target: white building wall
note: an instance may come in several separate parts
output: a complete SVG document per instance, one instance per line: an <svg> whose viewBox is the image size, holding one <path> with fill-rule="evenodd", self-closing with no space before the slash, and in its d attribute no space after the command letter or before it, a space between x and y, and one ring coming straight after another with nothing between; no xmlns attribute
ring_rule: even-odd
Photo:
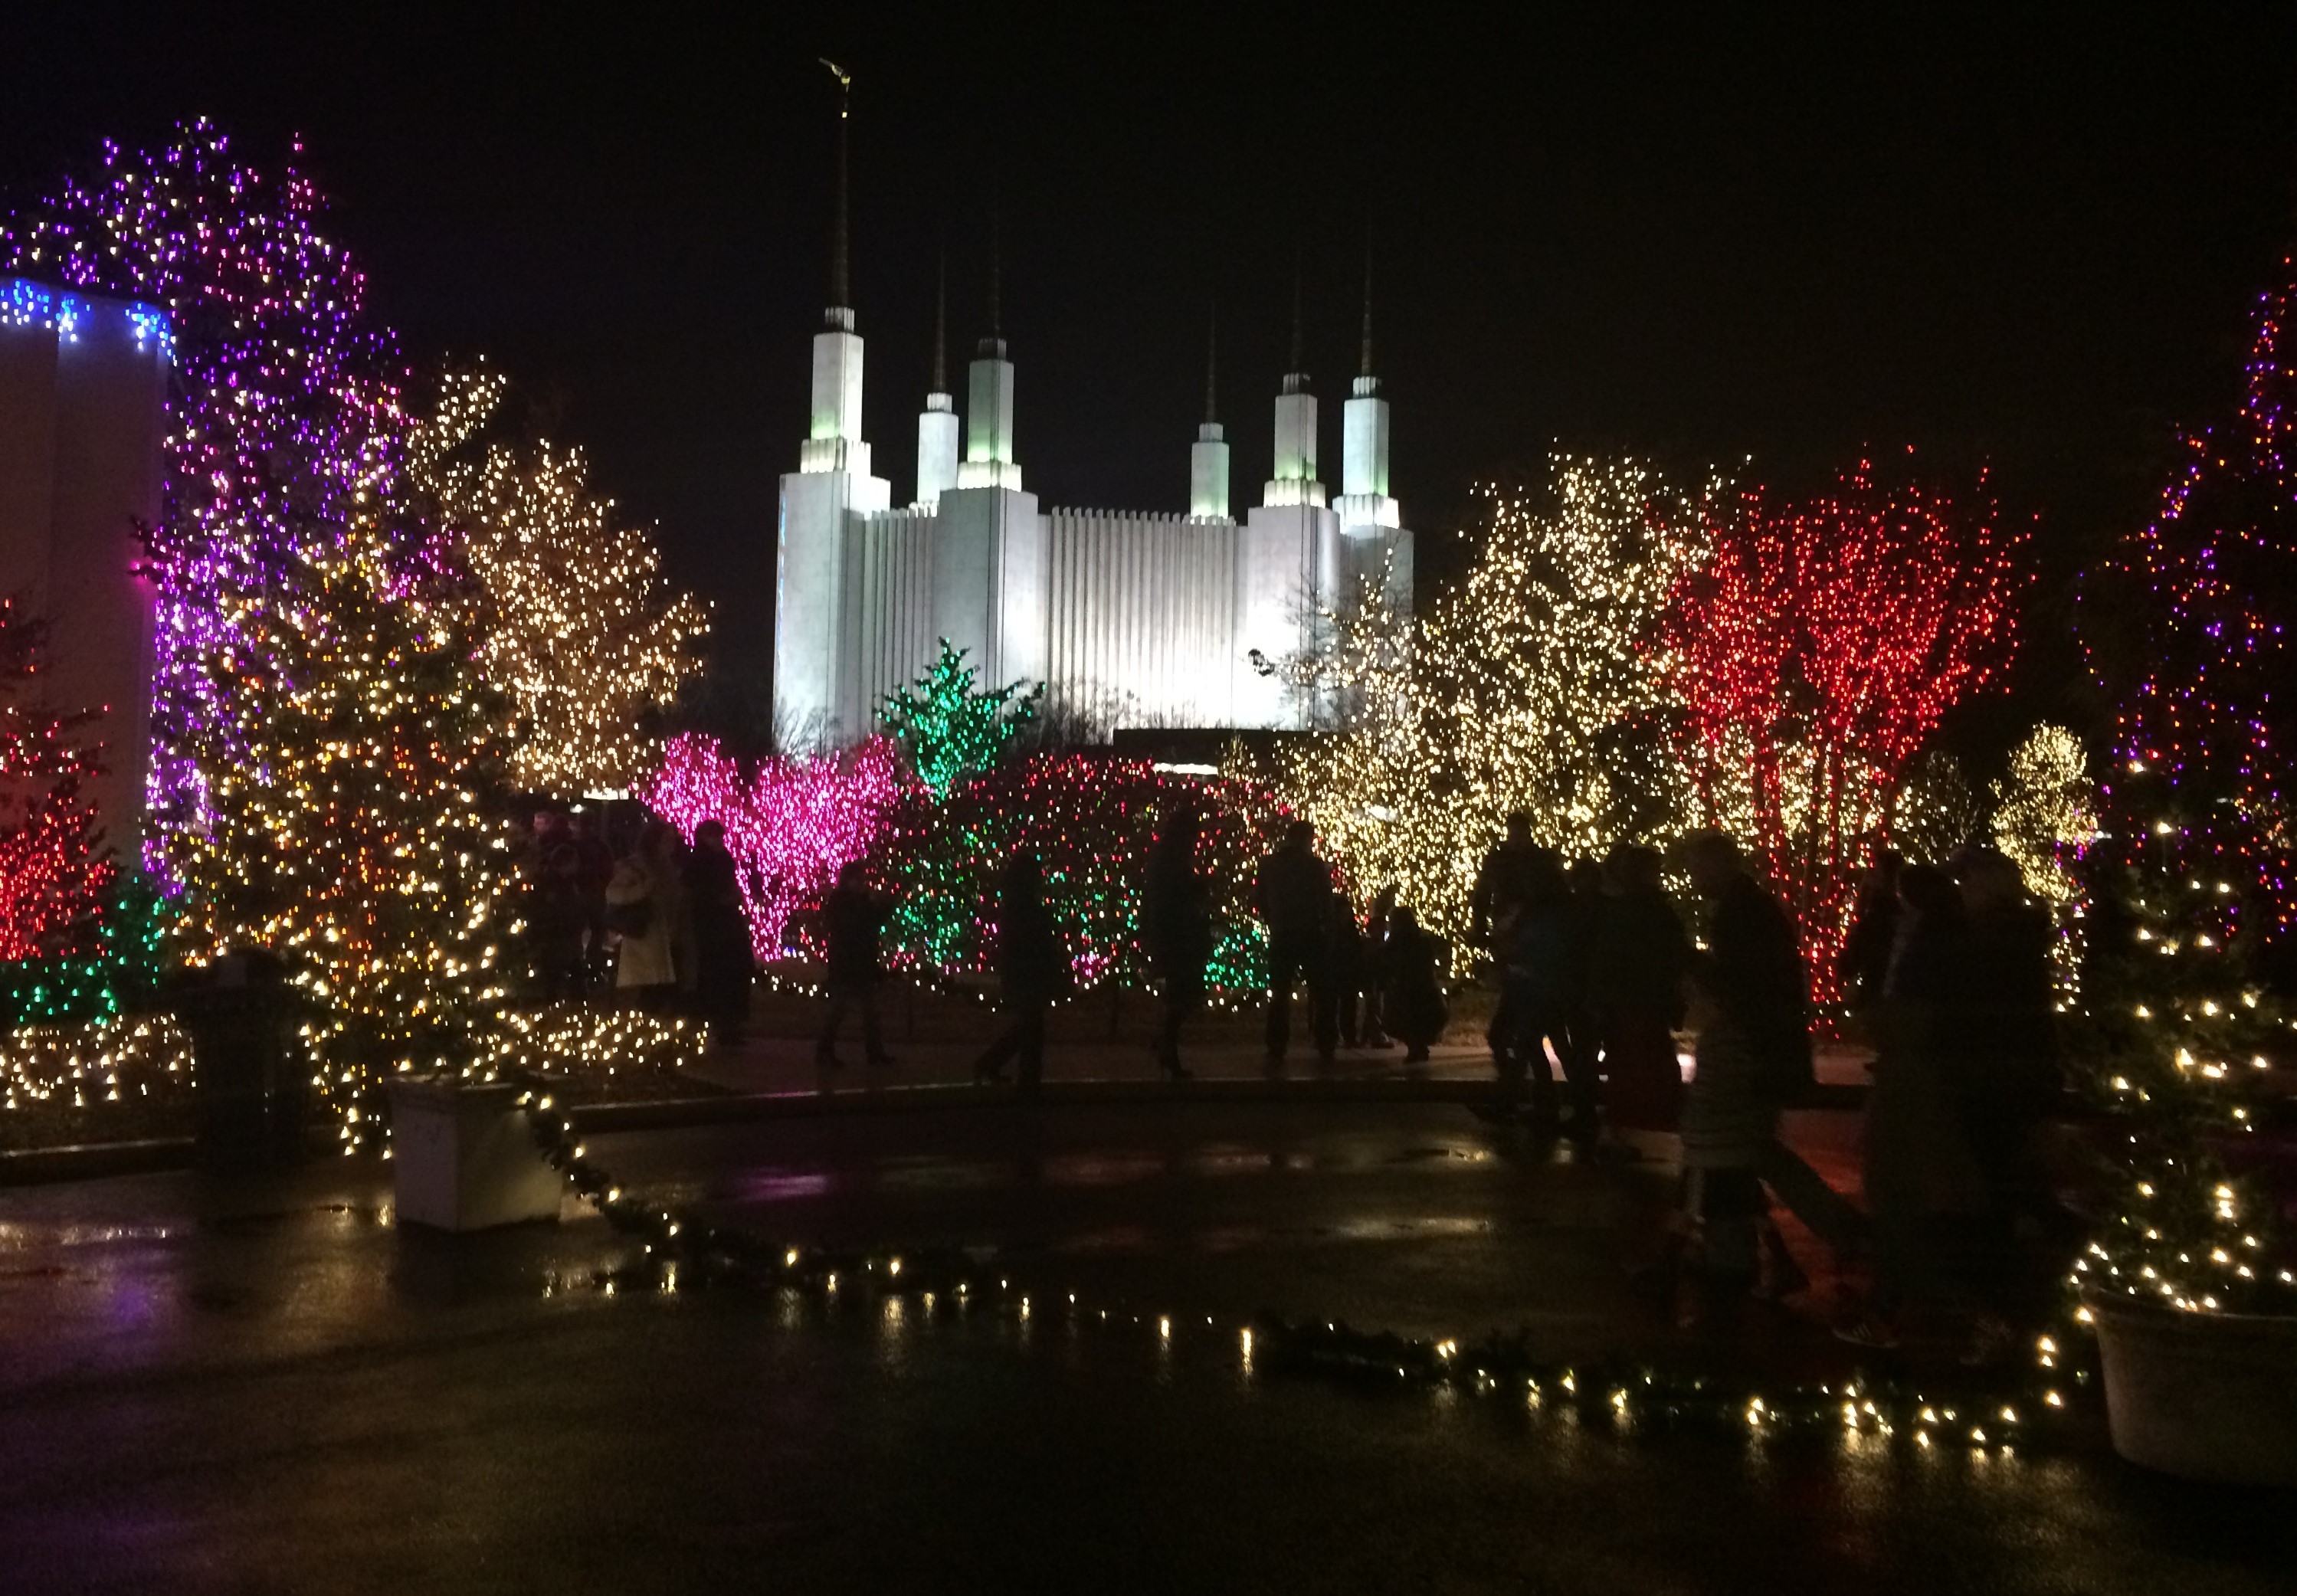
<svg viewBox="0 0 2297 1596"><path fill-rule="evenodd" d="M1221 725L1230 717L1235 631L1232 597L1239 528L1232 520L1151 513L1058 509L1046 513L1050 643L1047 679L1055 700L1091 718L1106 730L1138 725Z"/></svg>

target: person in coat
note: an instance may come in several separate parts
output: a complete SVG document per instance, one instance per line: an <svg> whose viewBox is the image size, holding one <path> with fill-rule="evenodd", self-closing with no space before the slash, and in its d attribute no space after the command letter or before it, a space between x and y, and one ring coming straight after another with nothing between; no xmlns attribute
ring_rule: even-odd
<svg viewBox="0 0 2297 1596"><path fill-rule="evenodd" d="M1289 1041L1291 999L1296 987L1305 983L1310 1008L1312 1033L1320 1063L1329 1065L1336 1057L1338 1043L1337 1001L1328 950L1333 885L1330 867L1315 853L1313 827L1304 819L1288 824L1282 844L1262 861L1256 885L1254 908L1267 927L1269 984L1265 1029L1266 1066L1271 1076L1282 1073Z"/></svg>
<svg viewBox="0 0 2297 1596"><path fill-rule="evenodd" d="M1972 976L1966 913L1952 877L1931 865L1908 865L1899 875L1901 915L1878 1011L1873 1081L1866 1108L1863 1156L1864 1189L1874 1233L1874 1284L1863 1318L1837 1330L1844 1339L1877 1347L1897 1345L1904 1314L1917 1308L1966 1313L1973 1305L1957 1248L1970 1222L1986 1208L1985 1183L1958 1115L1955 1088L1964 998Z"/></svg>
<svg viewBox="0 0 2297 1596"><path fill-rule="evenodd" d="M1543 851L1533 842L1531 815L1519 810L1507 816L1503 840L1489 851L1480 864L1470 898L1469 935L1470 944L1488 955L1499 991L1486 1034L1504 1098L1511 1096L1511 1083L1520 1083L1522 1059L1511 1056L1512 1038L1519 1027L1511 1002L1506 967L1516 922L1531 896L1542 869Z"/></svg>
<svg viewBox="0 0 2297 1596"><path fill-rule="evenodd" d="M841 1065L836 1049L846 1015L857 1007L860 1010L866 1060L875 1067L892 1062L883 1045L877 1001L882 975L881 935L891 901L869 884L865 866L857 860L842 865L836 885L823 901L822 921L827 939L827 988L828 1002L816 1050L816 1064L830 1069Z"/></svg>
<svg viewBox="0 0 2297 1596"><path fill-rule="evenodd" d="M1067 962L1044 893L1041 865L1033 854L1023 851L1013 855L1000 873L997 909L998 964L1007 1026L976 1061L976 1082L1002 1082L1005 1061L1017 1060L1019 1088L1033 1093L1041 1083L1046 1011L1067 984Z"/></svg>
<svg viewBox="0 0 2297 1596"><path fill-rule="evenodd" d="M665 1008L679 986L679 974L674 951L679 942L679 927L686 911L675 830L663 821L649 819L643 827L637 847L616 864L605 893L608 927L618 939L614 981L616 990L648 1008Z"/></svg>
<svg viewBox="0 0 2297 1596"><path fill-rule="evenodd" d="M1162 976L1165 1010L1154 1049L1158 1066L1165 1078L1177 1081L1190 1078L1180 1058L1180 1037L1183 1023L1201 1008L1206 991L1206 971L1214 949L1212 906L1207 884L1197 871L1195 860L1201 824L1193 810L1181 810L1171 814L1149 850L1144 886L1143 921L1147 952Z"/></svg>
<svg viewBox="0 0 2297 1596"><path fill-rule="evenodd" d="M1655 848L1624 844L1612 849L1604 864L1607 893L1601 904L1590 964L1588 1007L1602 1040L1605 1071L1605 1109L1613 1128L1665 1131L1676 1130L1684 1085L1673 1033L1684 1016L1684 983L1693 958L1690 939L1661 883L1662 857Z"/></svg>
<svg viewBox="0 0 2297 1596"><path fill-rule="evenodd" d="M1439 940L1420 927L1414 910L1398 906L1388 911L1387 934L1378 953L1379 1011L1387 1032L1405 1047L1404 1064L1412 1066L1427 1062L1432 1043L1440 1037L1449 1016L1437 973L1445 948Z"/></svg>
<svg viewBox="0 0 2297 1596"><path fill-rule="evenodd" d="M726 844L724 824L713 819L698 826L685 869L685 886L694 926L696 1013L709 1024L714 1040L724 1048L740 1045L746 1027L756 960L737 863Z"/></svg>

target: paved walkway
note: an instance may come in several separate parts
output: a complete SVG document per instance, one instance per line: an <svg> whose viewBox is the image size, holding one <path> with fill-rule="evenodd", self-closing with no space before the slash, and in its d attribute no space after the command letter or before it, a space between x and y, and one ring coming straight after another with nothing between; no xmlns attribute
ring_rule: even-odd
<svg viewBox="0 0 2297 1596"><path fill-rule="evenodd" d="M2046 1456L1919 1452L1902 1437L1738 1437L1622 1430L1463 1393L1375 1394L1273 1376L1241 1353L1234 1325L1256 1308L1462 1336L1520 1323L1552 1356L1622 1349L1774 1371L1848 1370L1814 1315L1750 1311L1733 1337L1692 1345L1626 1291L1620 1269L1667 1197L1667 1166L1589 1165L1445 1104L1308 1103L1297 1099L825 1117L597 1137L591 1151L625 1181L765 1234L835 1245L961 1246L1036 1296L1031 1316L850 1285L835 1293L605 1293L598 1272L630 1260L631 1243L572 1204L558 1224L449 1238L394 1224L387 1165L336 1159L282 1180L229 1183L184 1172L11 1192L0 1211L0 1591L238 1592L941 1589L1717 1592L2263 1592L2282 1589L2297 1543L2291 1517L2234 1493L2183 1489L2122 1467L2089 1443ZM1067 1290L1117 1316L1067 1313Z"/></svg>

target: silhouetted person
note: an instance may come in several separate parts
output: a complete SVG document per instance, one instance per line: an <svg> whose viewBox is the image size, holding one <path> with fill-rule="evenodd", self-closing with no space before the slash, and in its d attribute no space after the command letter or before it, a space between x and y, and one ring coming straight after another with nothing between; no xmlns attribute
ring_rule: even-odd
<svg viewBox="0 0 2297 1596"><path fill-rule="evenodd" d="M891 901L869 885L864 865L852 860L840 868L836 884L823 901L822 918L827 943L827 982L828 1006L815 1052L819 1065L837 1067L836 1043L847 1012L858 1007L861 1013L866 1061L876 1066L892 1062L882 1043L877 999L882 978L882 934Z"/></svg>
<svg viewBox="0 0 2297 1596"><path fill-rule="evenodd" d="M1511 1081L1520 1082L1520 1061L1511 1058L1511 1037L1518 1027L1505 973L1517 919L1530 898L1540 868L1541 852L1531 838L1531 817L1523 810L1508 815L1504 840L1486 854L1471 892L1469 934L1470 943L1490 956L1499 991L1486 1034L1503 1090Z"/></svg>
<svg viewBox="0 0 2297 1596"><path fill-rule="evenodd" d="M571 815L568 837L577 854L577 883L583 904L584 929L584 985L593 991L607 983L609 970L609 933L606 923L605 892L616 867L613 851L600 834L597 820L586 810Z"/></svg>
<svg viewBox="0 0 2297 1596"><path fill-rule="evenodd" d="M1066 961L1045 899L1041 867L1033 854L1020 852L1013 856L1000 874L998 909L998 966L1007 1027L976 1062L976 1082L1001 1081L1005 1060L1017 1058L1018 1083L1025 1091L1035 1091L1041 1082L1046 1010L1066 985Z"/></svg>
<svg viewBox="0 0 2297 1596"><path fill-rule="evenodd" d="M1954 864L1966 912L1968 975L1961 998L1952 1088L1959 1120L1987 1189L1986 1212L1972 1244L1986 1295L1997 1306L2007 1301L2016 1270L2015 1234L2021 1221L2038 1221L2048 1202L2048 1186L2036 1156L2035 1134L2059 1100L2062 1082L2055 1031L2055 997L2049 959L2054 934L2049 913L2029 895L2016 866L1998 851L1980 848L1959 853Z"/></svg>
<svg viewBox="0 0 2297 1596"><path fill-rule="evenodd" d="M1360 1043L1359 1009L1370 1007L1363 1000L1377 988L1368 959L1366 940L1347 893L1336 888L1329 895L1326 948L1334 1006L1336 1031L1340 1044L1354 1049Z"/></svg>
<svg viewBox="0 0 2297 1596"><path fill-rule="evenodd" d="M1591 1144L1599 1133L1597 1091L1593 1061L1575 1031L1584 998L1585 928L1583 907L1575 901L1559 859L1552 851L1541 848L1527 877L1528 897L1518 906L1508 942L1503 1003L1511 1023L1502 1049L1503 1100L1513 1102L1527 1073L1532 1092L1534 1115L1544 1125L1554 1128L1560 1120L1550 1045L1563 1071L1574 1110L1567 1131L1575 1140Z"/></svg>
<svg viewBox="0 0 2297 1596"><path fill-rule="evenodd" d="M1206 992L1206 967L1214 947L1209 885L1197 872L1195 858L1201 826L1194 811L1173 813L1150 849L1146 875L1143 918L1148 953L1163 976L1165 1008L1155 1051L1160 1071L1167 1079L1182 1080L1190 1074L1180 1062L1180 1037L1183 1023L1201 1008Z"/></svg>
<svg viewBox="0 0 2297 1596"><path fill-rule="evenodd" d="M1725 1023L1732 1047L1742 1046L1758 1087L1773 1110L1807 1096L1815 1081L1807 1021L1807 976L1792 921L1774 897L1751 877L1735 840L1717 831L1693 833L1684 847L1684 860L1694 888L1708 903L1704 952L1694 960L1694 976L1717 1015ZM1840 1247L1847 1245L1857 1222L1855 1212L1807 1164L1774 1136L1763 1152L1761 1175L1811 1229ZM1787 1296L1807 1282L1769 1219L1766 1202L1756 1222L1773 1264L1774 1296ZM1703 1029L1694 1063L1694 1086L1707 1043Z"/></svg>
<svg viewBox="0 0 2297 1596"><path fill-rule="evenodd" d="M580 881L579 856L571 843L561 840L538 865L529 895L529 942L539 996L549 1001L581 997L587 987L582 962L589 911Z"/></svg>
<svg viewBox="0 0 2297 1596"><path fill-rule="evenodd" d="M1409 1065L1426 1062L1433 1042L1440 1037L1448 1017L1438 975L1438 964L1445 952L1441 941L1420 928L1415 913L1408 908L1395 908L1388 913L1387 934L1376 956L1379 967L1379 998L1383 1023L1405 1049L1404 1063Z"/></svg>
<svg viewBox="0 0 2297 1596"><path fill-rule="evenodd" d="M1837 959L1837 973L1854 1011L1865 1009L1881 999L1899 920L1898 878L1906 860L1895 850L1878 850L1872 866L1860 881L1851 926Z"/></svg>
<svg viewBox="0 0 2297 1596"><path fill-rule="evenodd" d="M1864 1152L1864 1187L1876 1243L1874 1285L1864 1320L1840 1330L1844 1338L1867 1345L1894 1345L1900 1315L1914 1305L1965 1310L1972 1306L1964 1247L1986 1201L1985 1185L1960 1121L1954 1093L1962 1007L1972 973L1965 911L1953 879L1933 866L1908 865L1899 875L1902 916L1881 995L1872 1091L1867 1103Z"/></svg>
<svg viewBox="0 0 2297 1596"><path fill-rule="evenodd" d="M1289 1008L1294 988L1305 982L1310 1008L1312 1032L1320 1062L1330 1064L1338 1047L1336 1001L1327 953L1332 880L1330 868L1313 851L1313 827L1308 821L1296 819L1288 826L1283 844L1263 860L1256 884L1255 909L1268 928L1269 993L1265 1029L1267 1064L1271 1074L1282 1071L1290 1034Z"/></svg>
<svg viewBox="0 0 2297 1596"><path fill-rule="evenodd" d="M1588 1004L1601 1035L1606 1072L1604 1107L1612 1127L1666 1131L1676 1129L1684 1088L1673 1033L1684 1012L1684 983L1693 954L1689 937L1661 883L1662 857L1655 848L1623 844L1611 850L1604 866L1609 891L1601 908L1591 962Z"/></svg>
<svg viewBox="0 0 2297 1596"><path fill-rule="evenodd" d="M746 1027L755 964L749 919L741 889L738 867L726 845L724 824L712 819L698 826L685 867L686 893L694 925L696 1013L710 1025L713 1037L723 1046L739 1045Z"/></svg>
<svg viewBox="0 0 2297 1596"><path fill-rule="evenodd" d="M1397 888L1391 883L1376 893L1367 916L1364 935L1368 973L1359 1023L1362 1046L1373 1049L1386 1049L1393 1045L1385 1020L1384 949L1396 908Z"/></svg>

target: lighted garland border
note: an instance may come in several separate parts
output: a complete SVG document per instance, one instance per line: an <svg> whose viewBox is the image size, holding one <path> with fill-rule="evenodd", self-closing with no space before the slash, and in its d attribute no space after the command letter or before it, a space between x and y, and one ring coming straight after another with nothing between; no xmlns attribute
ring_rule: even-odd
<svg viewBox="0 0 2297 1596"><path fill-rule="evenodd" d="M1764 1436L1810 1431L1909 1438L1915 1447L1958 1446L1991 1453L2058 1438L2051 1419L2065 1410L2060 1394L1973 1391L1936 1397L1908 1383L1857 1374L1848 1380L1764 1389L1750 1382L1672 1372L1626 1359L1563 1364L1535 1356L1527 1329L1464 1343L1358 1329L1341 1320L1291 1320L1266 1312L1223 1325L1215 1316L1142 1312L1124 1304L1095 1304L1067 1290L1049 1299L1069 1323L1141 1329L1165 1345L1199 1330L1235 1343L1245 1368L1380 1389L1453 1389L1480 1397L1519 1396L1531 1411L1602 1420L1624 1435L1646 1426ZM595 1276L606 1296L623 1283L667 1293L692 1286L815 1292L827 1299L849 1282L887 1295L917 1293L925 1306L986 1304L1023 1322L1038 1316L1038 1296L960 1251L830 1250L778 1243L639 1197L597 1164L547 1091L525 1090L517 1099L540 1156L616 1230L642 1241L643 1264Z"/></svg>

